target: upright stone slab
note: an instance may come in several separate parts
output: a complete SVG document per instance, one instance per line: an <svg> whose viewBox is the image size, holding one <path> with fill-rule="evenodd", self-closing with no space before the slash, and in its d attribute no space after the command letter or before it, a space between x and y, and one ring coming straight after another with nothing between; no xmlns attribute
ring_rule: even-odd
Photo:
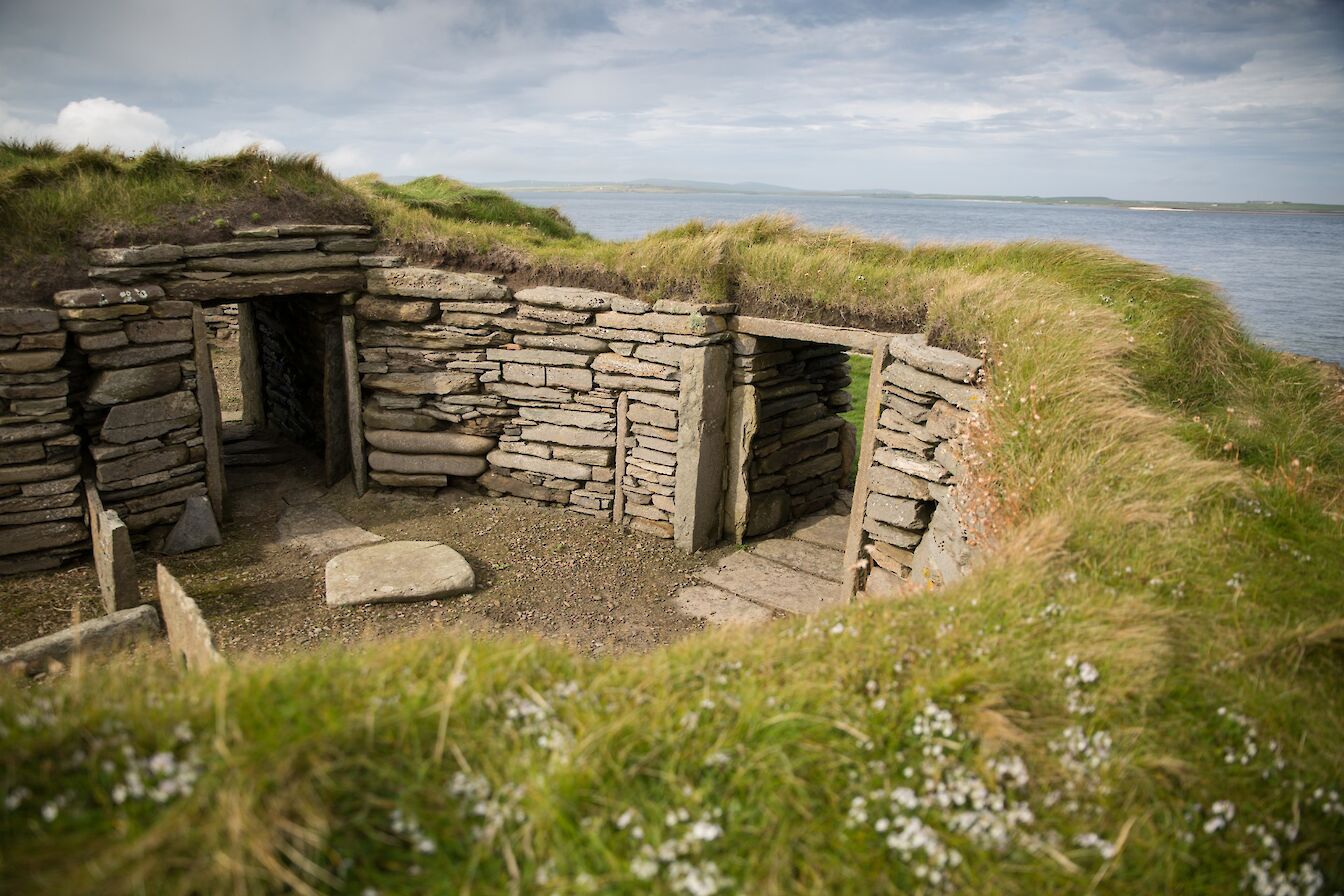
<svg viewBox="0 0 1344 896"><path fill-rule="evenodd" d="M751 496L749 489L749 471L751 460L751 447L759 426L760 401L756 387L745 385L734 388L731 393L727 447L727 487L724 506L724 527L740 545L747 535Z"/></svg>
<svg viewBox="0 0 1344 896"><path fill-rule="evenodd" d="M194 346L194 357L197 373L197 400L200 410L200 422L205 451L205 469L207 493L217 524L223 523L226 486L223 457L222 426L218 393L203 310L198 306L193 306L191 323Z"/></svg>
<svg viewBox="0 0 1344 896"><path fill-rule="evenodd" d="M874 350L862 432L859 463L845 548L844 571L841 596L844 601L852 600L862 585L858 566L864 540L864 516L870 489L870 472L877 444L878 422L882 409L882 372L890 360L889 346L882 342Z"/></svg>
<svg viewBox="0 0 1344 896"><path fill-rule="evenodd" d="M352 294L342 297L341 335L344 366L343 368L352 477L357 496L362 496L366 492L368 472L365 460L361 387L358 369L358 350L356 335L354 311L348 300L355 298Z"/></svg>
<svg viewBox="0 0 1344 896"><path fill-rule="evenodd" d="M238 304L239 352L240 357L239 366L240 387L242 402L242 423L265 427L266 421L259 336L254 307L246 301Z"/></svg>
<svg viewBox="0 0 1344 896"><path fill-rule="evenodd" d="M129 531L116 512L105 510L96 488L91 480L85 478L84 482L93 546L93 557L104 607L109 614L136 606L140 603L134 556Z"/></svg>
<svg viewBox="0 0 1344 896"><path fill-rule="evenodd" d="M673 532L676 545L686 551L701 551L717 542L721 532L721 506L725 460L725 422L728 406L728 388L731 372L731 348L725 345L686 349L682 354L679 399L679 418Z"/></svg>
<svg viewBox="0 0 1344 896"><path fill-rule="evenodd" d="M215 647L211 632L198 606L176 579L162 564L157 564L156 589L171 649L183 658L188 669L196 673L224 663L223 658Z"/></svg>

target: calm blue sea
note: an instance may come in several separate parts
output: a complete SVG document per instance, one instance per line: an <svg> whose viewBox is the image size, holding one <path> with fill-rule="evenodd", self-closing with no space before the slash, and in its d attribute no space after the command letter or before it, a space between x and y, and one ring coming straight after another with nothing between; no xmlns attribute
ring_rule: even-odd
<svg viewBox="0 0 1344 896"><path fill-rule="evenodd" d="M908 244L922 242L1011 241L1029 238L1070 240L1107 246L1124 254L1215 282L1253 335L1270 345L1344 364L1344 216L1144 211L1078 206L1042 206L1009 202L699 194L597 193L509 191L528 204L558 207L582 230L604 239L626 240L694 218L725 222L765 212L786 211L813 227L841 226Z"/></svg>

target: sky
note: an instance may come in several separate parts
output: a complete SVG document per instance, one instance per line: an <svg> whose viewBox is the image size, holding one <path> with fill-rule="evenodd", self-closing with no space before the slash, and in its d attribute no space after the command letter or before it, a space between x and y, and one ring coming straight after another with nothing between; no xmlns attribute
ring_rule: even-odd
<svg viewBox="0 0 1344 896"><path fill-rule="evenodd" d="M0 0L0 138L109 145L132 153L158 143L197 156L231 152L255 142L272 151L317 153L337 174L446 175L478 183L509 180L616 181L655 178L766 182L811 189L887 189L968 194L1084 195L1217 201L1274 200L1344 203L1344 0L1027 0L738 0L731 2L600 0Z"/></svg>

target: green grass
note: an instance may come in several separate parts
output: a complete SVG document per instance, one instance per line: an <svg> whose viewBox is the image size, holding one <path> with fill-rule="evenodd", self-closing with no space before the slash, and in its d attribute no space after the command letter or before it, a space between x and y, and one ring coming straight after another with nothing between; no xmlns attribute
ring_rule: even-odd
<svg viewBox="0 0 1344 896"><path fill-rule="evenodd" d="M390 185L371 177L362 179L372 194L395 202L408 209L426 212L438 221L471 222L507 227L530 228L545 238L568 239L579 235L572 223L555 209L527 206L498 191L472 187L461 182L439 176L428 176L398 185Z"/></svg>
<svg viewBox="0 0 1344 896"><path fill-rule="evenodd" d="M886 837L915 816L962 859L939 869L958 893L1234 893L1256 875L1291 877L1294 892L1344 888L1344 808L1328 794L1344 790L1344 421L1339 394L1313 367L1253 345L1209 286L1092 247L1054 244L907 247L765 218L720 227L693 222L628 244L543 235L535 226L454 220L389 195L373 195L368 181L354 184L389 236L482 264L492 258L569 281L616 276L632 293L728 296L746 307L830 323L926 328L938 343L988 355L990 406L975 437L974 486L991 550L976 574L955 586L743 632L714 632L647 655L587 661L555 645L440 635L233 668L191 679L154 660L86 669L46 686L0 685L0 790L16 805L0 814L0 875L30 891L73 893L210 892L677 893L674 876L719 874L745 893L901 893L943 890L915 872L935 865L928 850L891 848ZM189 794L116 801L129 771L162 751L196 771ZM941 794L953 807L892 808L889 793ZM679 854L646 882L645 847ZM990 811L958 816L957 798ZM1007 774L1021 759L1030 780Z"/></svg>
<svg viewBox="0 0 1344 896"><path fill-rule="evenodd" d="M872 361L871 355L856 354L850 356L848 367L850 378L849 390L851 397L851 409L841 416L854 427L856 435L856 444L861 445ZM856 452L854 467L850 474L851 480L857 475L859 460Z"/></svg>
<svg viewBox="0 0 1344 896"><path fill-rule="evenodd" d="M246 151L235 156L193 161L157 148L131 158L109 150L82 148L64 153L48 143L28 144L0 142L0 257L11 263L33 263L81 249L82 239L92 227L114 227L124 232L172 237L171 228L215 220L219 207L240 203L264 209L270 204L285 207L299 201L306 210L327 206L358 216L363 211L352 190L326 172L312 156L275 156ZM249 212L223 223L238 226L252 223Z"/></svg>

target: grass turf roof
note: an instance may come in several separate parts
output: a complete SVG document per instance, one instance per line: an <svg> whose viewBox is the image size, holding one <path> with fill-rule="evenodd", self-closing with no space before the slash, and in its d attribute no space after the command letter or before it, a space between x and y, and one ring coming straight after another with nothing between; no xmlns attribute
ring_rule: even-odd
<svg viewBox="0 0 1344 896"><path fill-rule="evenodd" d="M192 681L148 660L129 674L92 669L45 687L2 690L3 789L13 807L0 816L0 867L9 878L70 892L281 890L412 892L676 892L726 879L740 892L936 892L935 872L961 892L1264 892L1276 883L1301 893L1344 882L1342 649L1344 428L1338 393L1314 367L1252 345L1208 286L1086 246L1032 245L910 248L763 219L719 228L692 224L628 244L546 238L525 228L438 219L384 196L370 209L397 238L535 271L616 276L649 290L680 289L785 303L836 322L863 317L925 320L950 343L980 347L990 359L990 402L975 471L998 547L980 571L956 586L742 633L716 632L646 656L587 661L551 644L432 637L230 669Z"/></svg>

